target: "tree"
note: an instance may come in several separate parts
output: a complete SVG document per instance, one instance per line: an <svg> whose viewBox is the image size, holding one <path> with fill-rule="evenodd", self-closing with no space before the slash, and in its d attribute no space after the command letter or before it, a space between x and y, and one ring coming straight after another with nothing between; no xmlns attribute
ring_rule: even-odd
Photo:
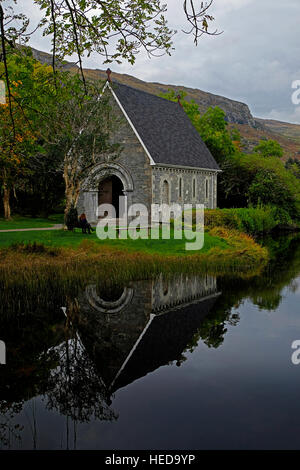
<svg viewBox="0 0 300 470"><path fill-rule="evenodd" d="M270 169L264 168L266 169L260 169L255 176L249 188L248 193L249 202L254 205L258 205L260 204L265 205L269 204L280 207L292 215L296 216L295 202L293 196L282 180Z"/></svg>
<svg viewBox="0 0 300 470"><path fill-rule="evenodd" d="M300 184L298 179L294 176L292 172L286 169L282 161L276 157L261 158L258 153L250 154L241 154L237 153L228 159L223 166L223 178L226 194L233 206L238 206L250 204L255 205L272 205L284 211L293 219L300 219Z"/></svg>
<svg viewBox="0 0 300 470"><path fill-rule="evenodd" d="M216 106L215 108L209 107L207 110L199 119L196 127L202 138L217 162L221 165L225 160L236 152L236 148L233 143L231 135L227 129L226 114L222 109ZM237 139L237 130L232 138Z"/></svg>
<svg viewBox="0 0 300 470"><path fill-rule="evenodd" d="M55 73L57 62L76 52L83 82L85 81L82 64L82 60L85 53L89 56L93 51L103 56L106 62L126 60L133 64L139 50L144 49L149 55L153 55L165 53L170 54L172 49L172 38L176 31L169 28L165 19L166 5L162 5L160 0L146 1L142 0L80 0L34 0L43 13L43 17L34 31L39 28L43 30L43 34L52 36L53 69ZM0 28L2 53L5 70L5 78L8 90L9 106L11 108L10 80L6 65L7 45L23 44L28 42L32 33L28 32L29 20L25 13L16 14L12 6L3 7L0 2ZM195 45L203 34L213 35L220 34L216 31L209 31L209 23L215 19L207 13L214 0L206 2L201 2L198 9L194 4L194 0L183 0L184 12L190 28L186 33L193 34ZM13 0L16 5L19 0Z"/></svg>
<svg viewBox="0 0 300 470"><path fill-rule="evenodd" d="M36 140L36 136L32 128L30 121L25 120L15 101L10 110L8 104L4 104L0 105L0 120L1 124L0 129L0 181L3 193L4 216L7 220L11 218L10 198L11 191L15 186L16 179L25 171L26 161ZM19 88L23 86L22 81L12 81L11 94L15 98L19 97ZM11 125L11 116L13 117L14 125Z"/></svg>
<svg viewBox="0 0 300 470"><path fill-rule="evenodd" d="M11 84L12 103L11 111L8 104L0 106L1 133L0 176L5 196L5 216L10 217L9 197L11 189L24 189L25 184L30 183L30 192L36 192L35 187L43 191L48 187L41 188L39 182L34 181L37 171L42 170L46 179L49 171L54 179L63 177L65 185L65 193L66 201L65 214L67 214L72 204L76 207L82 182L90 169L100 161L116 158L119 148L118 144L110 144L109 136L115 121L107 99L101 95L104 83L83 83L79 76L58 70L54 77L52 67L42 65L33 58L30 51L18 51L9 55L7 63L10 76L14 78ZM40 199L45 200L46 195L42 195ZM14 119L11 121L10 110Z"/></svg>
<svg viewBox="0 0 300 470"><path fill-rule="evenodd" d="M237 154L225 160L222 165L222 172L218 178L218 201L219 207L247 207L248 203L246 194L251 183L251 177L247 168L240 165L240 159L243 154Z"/></svg>
<svg viewBox="0 0 300 470"><path fill-rule="evenodd" d="M279 143L277 141L273 140L269 139L271 140L260 140L259 144L254 148L254 152L257 153L263 157L271 157L271 156L275 157L282 158L283 154L283 150Z"/></svg>
<svg viewBox="0 0 300 470"><path fill-rule="evenodd" d="M65 217L72 205L76 208L82 183L90 173L91 169L101 162L114 160L119 154L121 150L119 144L112 141L111 134L119 122L114 113L109 103L109 97L102 95L103 84L86 82L84 86L78 75L73 76L68 72L62 72L58 75L63 86L57 88L55 99L50 102L51 104L45 112L49 130L45 143L46 153L50 152L60 156L60 165L65 185Z"/></svg>
<svg viewBox="0 0 300 470"><path fill-rule="evenodd" d="M300 160L296 158L294 158L294 159L290 157L286 162L284 167L297 177L297 179L300 179Z"/></svg>
<svg viewBox="0 0 300 470"><path fill-rule="evenodd" d="M5 104L0 104L0 182L2 186L5 218L11 218L10 199L11 190L16 189L20 179L29 174L28 162L31 156L41 149L39 142L44 122L41 118L41 113L46 104L51 80L53 76L51 67L44 66L27 55L14 53L9 55L6 63L8 72L11 78L10 91L6 88L7 99ZM4 64L0 62L0 77L4 70ZM9 92L12 99L9 107Z"/></svg>
<svg viewBox="0 0 300 470"><path fill-rule="evenodd" d="M0 129L0 181L2 188L3 195L4 217L7 219L11 219L10 195L15 183L15 180L24 169L25 162L28 154L27 153L29 149L35 141L35 137L30 128L27 122L23 120L21 115L18 112L15 105L11 109L14 120L14 133L12 130L10 117L10 113L8 109L8 105L0 105L0 120L1 124ZM14 90L19 86L18 81L13 83L12 92L13 96L18 92Z"/></svg>
<svg viewBox="0 0 300 470"><path fill-rule="evenodd" d="M26 171L18 180L15 193L16 197L13 201L13 206L20 213L30 214L32 217L41 216L45 218L57 211L62 212L63 202L65 191L62 169L62 155L58 148L48 148L44 151L34 153L28 160L26 166Z"/></svg>

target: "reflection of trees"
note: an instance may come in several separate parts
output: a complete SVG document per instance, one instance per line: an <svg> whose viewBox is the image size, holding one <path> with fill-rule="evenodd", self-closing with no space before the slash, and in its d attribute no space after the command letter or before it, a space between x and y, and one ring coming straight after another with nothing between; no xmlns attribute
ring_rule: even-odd
<svg viewBox="0 0 300 470"><path fill-rule="evenodd" d="M88 422L91 418L105 420L111 420L115 418L114 414L109 408L106 403L106 390L95 370L94 365L85 351L79 339L76 337L75 339L67 340L56 349L59 356L59 367L52 371L48 383L47 402L47 408L53 409L77 422Z"/></svg>
<svg viewBox="0 0 300 470"><path fill-rule="evenodd" d="M106 404L105 399L105 390L96 374L92 363L80 342L68 318L65 327L63 314L61 308L56 308L53 315L53 311L2 319L0 321L0 329L4 332L8 351L8 358L7 365L1 369L0 392L0 446L9 448L21 440L23 428L16 421L24 409L25 404L34 397L42 395L47 404L48 409L55 410L76 422L85 422L92 418L106 420L116 418ZM34 412L32 417L27 417L35 446L37 433Z"/></svg>
<svg viewBox="0 0 300 470"><path fill-rule="evenodd" d="M105 386L97 374L94 364L87 353L76 331L76 326L73 325L78 317L79 307L76 299L72 300L68 299L68 306L66 324L66 340L55 349L59 357L59 367L51 371L48 382L47 399L47 408L50 410L56 410L60 413L73 421L74 431L74 447L76 447L76 424L86 422L92 419L111 421L117 417L107 404L110 403ZM67 446L68 444L68 430L67 432Z"/></svg>
<svg viewBox="0 0 300 470"><path fill-rule="evenodd" d="M19 414L23 407L23 402L15 403L10 403L3 399L0 403L0 413L1 417L0 424L0 446L6 447L10 448L11 441L21 441L21 432L24 428L20 424L12 422L17 414Z"/></svg>
<svg viewBox="0 0 300 470"><path fill-rule="evenodd" d="M251 294L251 299L254 305L258 306L260 310L264 310L273 311L277 309L281 303L282 299L282 295L281 292L277 292L273 290L266 290L262 293L257 294L259 295Z"/></svg>
<svg viewBox="0 0 300 470"><path fill-rule="evenodd" d="M232 313L232 309L236 309L248 298L251 302L262 310L273 311L279 307L283 297L283 289L287 287L291 291L295 291L297 284L295 284L294 279L300 272L300 252L299 237L291 236L286 236L275 240L271 238L264 239L264 243L271 248L272 259L270 264L260 276L254 277L249 280L243 279L239 277L233 277L225 276L218 281L220 291L222 291L222 295L218 298L211 312L205 319L190 343L187 346L186 351L193 352L201 339L208 347L218 348L223 343L227 330L226 325L237 325L239 321L239 315L236 313Z"/></svg>
<svg viewBox="0 0 300 470"><path fill-rule="evenodd" d="M92 330L85 338L85 344L89 344L90 358L76 333L76 314L82 322L75 299L77 292L66 282L57 293L53 283L35 299L26 293L27 285L24 283L21 291L6 291L5 295L0 293L0 297L4 302L0 310L10 313L0 316L0 330L3 332L9 355L9 360L6 366L1 368L0 393L0 445L8 447L22 436L22 428L16 422L16 417L23 409L26 402L36 396L44 395L48 409L59 412L75 423L86 422L91 419L110 420L117 418L108 406L109 400L105 387L98 375L91 358L93 349L93 324L89 323L88 327L84 331ZM237 277L223 277L218 279L218 289L222 293L190 342L186 346L185 351L193 352L201 339L208 347L217 348L223 343L229 325L236 325L240 319L235 310L248 298L261 309L272 311L279 307L283 294L283 289L287 287L292 291L297 287L294 280L300 271L300 245L286 237L281 241L273 242L272 248L274 256L270 264L261 275L247 280ZM65 325L60 305L68 305L68 317ZM106 291L106 299L119 296L119 291ZM178 366L187 359L182 353L176 362ZM108 354L112 357L111 345L108 337L107 342ZM47 304L51 293L52 302ZM66 304L67 292L70 296ZM24 311L34 313L24 315ZM10 303L14 297L14 303Z"/></svg>
<svg viewBox="0 0 300 470"><path fill-rule="evenodd" d="M248 299L262 310L275 311L279 306L283 297L283 291L286 287L291 290L295 288L294 278L300 273L300 250L299 237L284 236L278 240L268 239L264 240L266 245L270 244L273 255L273 258L263 273L259 276L254 277L249 280L245 280L238 277L224 277L219 280L219 287L223 294L220 300L226 308L233 306L236 302L240 303Z"/></svg>
<svg viewBox="0 0 300 470"><path fill-rule="evenodd" d="M263 242L268 248L271 254L271 261L261 276L254 278L248 283L247 290L247 297L256 305L261 309L267 310L271 311L277 309L281 302L283 297L282 291L286 287L293 289L294 279L300 272L300 251L299 236L291 235L285 235L274 239L266 236Z"/></svg>
<svg viewBox="0 0 300 470"><path fill-rule="evenodd" d="M204 319L202 324L187 346L186 351L193 352L196 348L201 339L208 347L217 348L223 343L225 335L227 331L226 324L229 324L233 326L237 325L239 321L239 315L236 313L232 314L231 309L223 311L222 309L218 310L218 307L215 307L211 313Z"/></svg>
<svg viewBox="0 0 300 470"><path fill-rule="evenodd" d="M208 318L207 322L204 322L203 328L200 328L199 335L205 344L209 347L217 348L223 343L225 334L226 334L227 330L225 326L225 321L221 321L218 325L214 319L212 323Z"/></svg>
<svg viewBox="0 0 300 470"><path fill-rule="evenodd" d="M1 336L5 340L7 351L7 364L1 367L0 388L0 445L9 448L22 438L22 428L16 421L19 414L23 411L25 403L33 397L44 393L47 388L47 382L50 370L57 366L57 357L53 347L62 341L62 319L61 314L54 311L47 312L38 309L33 313L10 315L9 306L6 306L7 315L0 315L0 326Z"/></svg>

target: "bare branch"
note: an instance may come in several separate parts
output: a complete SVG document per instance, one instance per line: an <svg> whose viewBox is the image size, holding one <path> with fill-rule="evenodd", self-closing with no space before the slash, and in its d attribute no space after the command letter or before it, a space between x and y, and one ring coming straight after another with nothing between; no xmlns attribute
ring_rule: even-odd
<svg viewBox="0 0 300 470"><path fill-rule="evenodd" d="M53 43L52 60L53 74L54 72L55 87L57 87L56 78L56 37L57 33L56 26L55 9L54 0L50 0L51 2L51 16L53 24L53 31L54 29L53 36Z"/></svg>
<svg viewBox="0 0 300 470"><path fill-rule="evenodd" d="M12 108L12 97L10 83L8 68L7 61L6 40L5 39L4 18L4 12L2 7L0 3L0 25L1 39L1 43L3 59L5 74L5 79L7 87L8 92L9 110L10 115L13 129L13 134L15 139L16 130L15 132L15 125Z"/></svg>
<svg viewBox="0 0 300 470"><path fill-rule="evenodd" d="M185 34L193 34L194 38L194 43L198 46L198 41L201 36L205 34L212 36L221 35L223 31L219 32L215 30L211 32L208 30L209 22L214 21L214 17L207 13L212 5L214 0L210 0L207 2L201 2L200 5L199 10L197 11L194 4L194 0L184 0L183 7L186 17L191 26L190 30L186 31L182 30Z"/></svg>
<svg viewBox="0 0 300 470"><path fill-rule="evenodd" d="M75 39L77 52L79 63L80 70L85 90L87 93L87 90L85 78L83 71L82 60L82 56L78 34L79 30L76 23L74 15L76 16L76 11L73 0L71 0L73 5L73 10L68 0L65 0L70 13L73 26L74 35Z"/></svg>

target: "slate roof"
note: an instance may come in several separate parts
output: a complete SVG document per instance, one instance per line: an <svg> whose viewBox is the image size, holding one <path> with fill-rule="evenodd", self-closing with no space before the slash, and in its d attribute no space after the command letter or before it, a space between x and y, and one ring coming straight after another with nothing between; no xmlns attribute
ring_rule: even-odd
<svg viewBox="0 0 300 470"><path fill-rule="evenodd" d="M133 88L123 84L113 83L112 88L118 98L152 158L156 164L166 164L180 166L194 167L213 170L219 170L219 167L213 157L189 119L182 107L177 103L171 102L163 98Z"/></svg>

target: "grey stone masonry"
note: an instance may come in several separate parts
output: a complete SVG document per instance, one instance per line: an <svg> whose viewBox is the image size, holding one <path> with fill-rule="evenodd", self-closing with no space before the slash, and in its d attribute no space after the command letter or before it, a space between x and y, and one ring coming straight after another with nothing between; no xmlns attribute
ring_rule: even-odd
<svg viewBox="0 0 300 470"><path fill-rule="evenodd" d="M186 204L203 204L207 208L216 208L217 202L217 172L206 170L172 167L158 165L152 167L152 183L153 203L162 204L163 202L172 204L177 203L181 205ZM166 187L169 191L168 202L165 197Z"/></svg>
<svg viewBox="0 0 300 470"><path fill-rule="evenodd" d="M113 111L120 119L118 127L111 139L113 143L118 143L121 147L120 155L116 158L96 165L91 172L91 175L85 182L78 201L78 213L85 212L88 220L92 223L97 221L96 211L98 204L98 193L99 183L105 178L114 175L120 178L123 184L124 189L123 193L128 197L128 206L134 204L142 204L147 207L149 214L151 213L152 193L152 171L149 158L147 154L131 126L124 116L117 103L113 102Z"/></svg>
<svg viewBox="0 0 300 470"><path fill-rule="evenodd" d="M107 157L106 161L100 162L93 167L83 184L78 203L78 213L85 212L89 222L94 223L98 221L97 209L99 204L99 184L106 178L114 176L118 177L123 185L123 193L127 198L128 207L134 204L142 204L147 207L150 222L151 216L151 204L174 203L182 205L187 204L203 204L207 208L216 208L217 202L217 174L220 169L184 166L184 160L181 166L154 162L149 152L125 110L122 104L109 86L107 86L105 92L109 94L111 101L112 111L117 123L111 137L111 141L120 145L120 151L117 157L113 156ZM200 148L199 161L201 161L201 148Z"/></svg>

